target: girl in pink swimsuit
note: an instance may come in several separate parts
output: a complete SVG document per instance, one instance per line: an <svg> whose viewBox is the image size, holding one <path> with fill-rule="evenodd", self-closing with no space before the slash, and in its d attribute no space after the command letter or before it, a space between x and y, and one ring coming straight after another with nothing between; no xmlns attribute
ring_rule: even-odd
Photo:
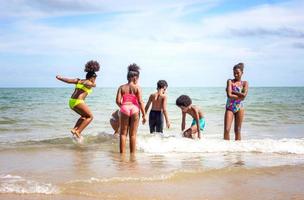
<svg viewBox="0 0 304 200"><path fill-rule="evenodd" d="M241 140L241 129L242 123L244 116L244 107L242 102L245 98L247 96L248 90L248 83L247 81L243 81L241 80L243 73L244 68L244 64L242 63L238 63L240 64L235 65L233 69L234 79L229 79L227 82L226 92L227 94L227 99L225 115L224 120L224 138L225 140L229 140L230 138L229 134L232 123L234 118L235 123L234 128L235 136L235 140Z"/></svg>
<svg viewBox="0 0 304 200"><path fill-rule="evenodd" d="M130 147L130 153L134 153L136 149L136 136L139 123L139 111L141 110L142 114L142 118L143 125L146 121L144 106L142 99L141 90L137 84L139 76L139 67L135 64L133 64L128 67L128 76L127 74L128 83L121 85L118 89L116 98L116 102L120 109L121 116L120 117L120 153L125 153L126 139L129 133Z"/></svg>

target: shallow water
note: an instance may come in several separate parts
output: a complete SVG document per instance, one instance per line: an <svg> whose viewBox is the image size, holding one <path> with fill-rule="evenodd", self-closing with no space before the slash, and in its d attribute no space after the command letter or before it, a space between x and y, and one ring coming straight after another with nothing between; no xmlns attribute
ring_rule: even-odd
<svg viewBox="0 0 304 200"><path fill-rule="evenodd" d="M300 199L304 197L302 193L284 185L283 178L293 187L304 178L299 175L303 172L304 156L304 88L251 88L245 103L246 114L242 134L243 141L222 141L224 107L226 101L224 88L168 88L168 109L172 127L162 134L149 135L147 125L139 127L136 156L118 154L118 139L112 136L112 131L108 121L112 112L116 110L115 99L116 89L106 88L98 88L88 97L87 102L95 116L94 120L84 132L84 144L76 144L71 138L69 131L74 124L78 116L69 109L67 103L73 88L36 88L0 89L0 197L17 198L12 194L29 194L31 199L41 199L42 195L55 195L54 198L63 199L91 198L122 199L223 199L230 189L244 182L243 189L251 194L247 199L279 199L275 194L278 187L285 188L281 190L281 197ZM187 94L193 99L193 103L200 106L204 111L207 123L202 140L193 140L182 138L180 132L181 112L175 105L175 99L181 94ZM269 180L269 184L259 189L268 191L266 197L249 188L265 184L265 179ZM143 88L143 97L146 102L153 88ZM119 187L127 188L135 194L130 196L125 192L116 192ZM231 193L227 199L243 199L241 194L235 198ZM183 194L178 187L191 191ZM217 183L222 177L225 184ZM187 124L191 124L191 118L187 117ZM253 178L251 182L245 182L249 178ZM134 188L142 188L139 192ZM217 194L209 193L207 189ZM174 190L179 196L174 195Z"/></svg>

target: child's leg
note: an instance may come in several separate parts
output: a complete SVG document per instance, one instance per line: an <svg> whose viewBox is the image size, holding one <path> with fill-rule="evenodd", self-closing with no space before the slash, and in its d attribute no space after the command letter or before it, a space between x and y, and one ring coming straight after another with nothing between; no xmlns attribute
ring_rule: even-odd
<svg viewBox="0 0 304 200"><path fill-rule="evenodd" d="M135 113L137 114L133 114L130 118L130 129L129 133L130 147L130 153L135 153L136 149L136 139L137 131L139 123L139 113Z"/></svg>
<svg viewBox="0 0 304 200"><path fill-rule="evenodd" d="M229 135L231 127L233 121L233 117L234 115L232 111L228 110L225 111L224 122L224 140L230 140L230 135Z"/></svg>
<svg viewBox="0 0 304 200"><path fill-rule="evenodd" d="M156 125L156 132L164 133L163 132L163 125L164 123L163 116L162 112L159 112L157 116Z"/></svg>
<svg viewBox="0 0 304 200"><path fill-rule="evenodd" d="M77 121L74 127L71 131L74 135L79 126L83 121L85 118L81 117L77 120Z"/></svg>
<svg viewBox="0 0 304 200"><path fill-rule="evenodd" d="M123 113L121 113L120 122L120 153L125 153L126 139L127 134L129 125L129 116L128 116Z"/></svg>
<svg viewBox="0 0 304 200"><path fill-rule="evenodd" d="M234 123L235 127L234 125L235 136L235 140L241 140L241 128L244 116L244 109L240 109L235 115L235 125Z"/></svg>
<svg viewBox="0 0 304 200"><path fill-rule="evenodd" d="M93 115L90 110L88 106L84 103L80 103L82 104L79 104L73 108L77 113L80 113L83 119L81 123L80 122L79 126L75 132L75 134L79 137L84 128L93 120Z"/></svg>
<svg viewBox="0 0 304 200"><path fill-rule="evenodd" d="M155 129L156 123L155 116L153 111L150 111L149 116L149 125L150 133L153 133L157 130Z"/></svg>

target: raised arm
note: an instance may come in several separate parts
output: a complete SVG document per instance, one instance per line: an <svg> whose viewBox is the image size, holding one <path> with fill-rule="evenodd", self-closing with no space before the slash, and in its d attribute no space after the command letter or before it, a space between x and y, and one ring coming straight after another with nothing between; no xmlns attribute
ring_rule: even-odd
<svg viewBox="0 0 304 200"><path fill-rule="evenodd" d="M57 75L56 78L61 81L69 84L77 84L80 79L76 78L77 79L73 79L65 78L59 75Z"/></svg>
<svg viewBox="0 0 304 200"><path fill-rule="evenodd" d="M239 99L240 97L235 94L233 94L232 88L232 84L230 79L228 80L227 81L227 85L226 89L227 97L229 97L231 99Z"/></svg>
<svg viewBox="0 0 304 200"><path fill-rule="evenodd" d="M149 109L150 105L152 101L152 94L151 94L147 103L145 107L145 112L146 114Z"/></svg>
<svg viewBox="0 0 304 200"><path fill-rule="evenodd" d="M116 99L116 103L120 108L121 106L121 97L122 99L121 90L121 86L120 86L117 91Z"/></svg>
<svg viewBox="0 0 304 200"><path fill-rule="evenodd" d="M170 122L168 117L167 108L167 96L164 96L163 103L162 101L163 105L162 106L163 110L163 114L164 114L167 127L168 128L170 128Z"/></svg>
<svg viewBox="0 0 304 200"><path fill-rule="evenodd" d="M142 98L142 93L140 88L138 87L137 97L140 107L140 109L142 113L142 119L143 117L142 121L143 125L146 121L146 115L145 108Z"/></svg>

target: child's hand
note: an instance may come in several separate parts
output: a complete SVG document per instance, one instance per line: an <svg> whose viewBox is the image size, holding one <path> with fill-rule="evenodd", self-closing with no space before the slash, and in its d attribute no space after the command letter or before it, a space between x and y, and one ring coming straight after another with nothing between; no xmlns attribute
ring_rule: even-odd
<svg viewBox="0 0 304 200"><path fill-rule="evenodd" d="M145 124L146 122L146 117L145 116L141 117L144 118L142 120L142 124Z"/></svg>
<svg viewBox="0 0 304 200"><path fill-rule="evenodd" d="M58 76L57 74L56 79L61 80L62 78L59 74Z"/></svg>
<svg viewBox="0 0 304 200"><path fill-rule="evenodd" d="M167 128L169 129L171 125L170 122L166 122Z"/></svg>

